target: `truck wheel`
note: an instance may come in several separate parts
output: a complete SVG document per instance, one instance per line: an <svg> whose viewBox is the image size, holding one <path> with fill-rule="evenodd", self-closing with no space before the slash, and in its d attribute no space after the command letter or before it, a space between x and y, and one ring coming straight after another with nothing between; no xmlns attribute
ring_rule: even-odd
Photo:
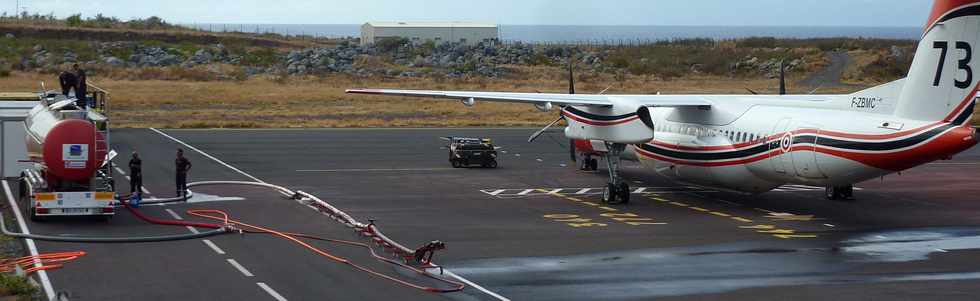
<svg viewBox="0 0 980 301"><path fill-rule="evenodd" d="M593 158L589 160L589 167L591 171L597 171L598 169L598 160Z"/></svg>
<svg viewBox="0 0 980 301"><path fill-rule="evenodd" d="M45 219L43 217L36 215L35 210L33 207L28 207L27 212L28 210L29 217L31 221L37 222L41 222Z"/></svg>
<svg viewBox="0 0 980 301"><path fill-rule="evenodd" d="M498 166L498 162L496 160L492 160L488 162L487 167L492 168L497 168Z"/></svg>
<svg viewBox="0 0 980 301"><path fill-rule="evenodd" d="M460 168L461 166L460 161L456 160L451 160L452 167L455 168Z"/></svg>

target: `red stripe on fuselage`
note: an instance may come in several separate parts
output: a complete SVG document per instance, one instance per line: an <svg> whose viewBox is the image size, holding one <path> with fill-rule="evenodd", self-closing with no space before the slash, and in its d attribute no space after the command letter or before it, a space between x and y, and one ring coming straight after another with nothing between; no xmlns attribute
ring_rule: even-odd
<svg viewBox="0 0 980 301"><path fill-rule="evenodd" d="M936 0L931 11L928 22L926 25L924 35L935 26L937 21L942 17L957 8L974 3L980 2L980 0Z"/></svg>
<svg viewBox="0 0 980 301"><path fill-rule="evenodd" d="M787 152L802 151L814 151L858 162L873 167L886 170L899 171L943 158L963 151L977 144L977 140L973 140L974 131L972 127L961 126L948 131L922 145L906 150L888 153L884 152L864 153L834 149L818 145L800 145L794 146ZM707 167L718 167L752 163L763 160L782 153L778 148L762 154L746 158L727 161L694 161L665 157L636 147L637 153L643 156L662 161L683 165Z"/></svg>

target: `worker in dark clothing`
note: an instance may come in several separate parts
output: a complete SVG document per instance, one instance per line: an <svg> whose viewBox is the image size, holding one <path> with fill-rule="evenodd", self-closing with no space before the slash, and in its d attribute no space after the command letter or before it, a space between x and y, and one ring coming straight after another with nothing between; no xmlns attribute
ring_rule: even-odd
<svg viewBox="0 0 980 301"><path fill-rule="evenodd" d="M77 84L77 78L74 73L70 72L66 70L62 72L59 76L59 82L62 90L62 94L67 97L69 93Z"/></svg>
<svg viewBox="0 0 980 301"><path fill-rule="evenodd" d="M130 179L131 189L131 194L142 194L142 183L141 164L141 160L137 152L134 151L131 159L129 162Z"/></svg>
<svg viewBox="0 0 980 301"><path fill-rule="evenodd" d="M89 102L87 95L87 75L85 70L80 68L78 64L73 64L72 69L74 73L77 78L77 84L75 88L75 93L77 100L76 104L79 108L84 109L88 106Z"/></svg>
<svg viewBox="0 0 980 301"><path fill-rule="evenodd" d="M187 195L187 174L192 166L191 162L183 156L183 150L178 148L177 153L177 157L175 161L176 173L176 180L177 196L182 197L186 199Z"/></svg>

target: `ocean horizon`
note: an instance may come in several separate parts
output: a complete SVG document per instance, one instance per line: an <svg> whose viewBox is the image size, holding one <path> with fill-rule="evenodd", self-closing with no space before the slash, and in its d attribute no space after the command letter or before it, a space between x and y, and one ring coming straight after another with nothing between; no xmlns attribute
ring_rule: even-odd
<svg viewBox="0 0 980 301"><path fill-rule="evenodd" d="M562 43L583 42L605 44L613 44L634 41L650 41L695 38L730 39L753 37L799 38L825 38L840 37L863 38L906 39L916 40L920 38L922 28L916 27L866 27L844 26L659 26L565 25L509 25L499 25L501 40L534 43ZM258 33L271 33L336 38L360 36L360 24L241 24L219 23L182 24L207 31L226 32L232 31Z"/></svg>

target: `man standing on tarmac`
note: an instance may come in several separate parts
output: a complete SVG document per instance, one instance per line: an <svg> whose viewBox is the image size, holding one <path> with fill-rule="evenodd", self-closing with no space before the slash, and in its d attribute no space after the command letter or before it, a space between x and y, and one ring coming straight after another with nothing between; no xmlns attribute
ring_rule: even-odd
<svg viewBox="0 0 980 301"><path fill-rule="evenodd" d="M141 162L138 153L134 151L131 159L129 162L130 179L131 189L131 195L142 194L142 185Z"/></svg>
<svg viewBox="0 0 980 301"><path fill-rule="evenodd" d="M176 173L176 180L177 196L186 199L187 195L187 174L192 166L191 162L183 156L183 150L179 148L177 150L177 156L175 161Z"/></svg>

